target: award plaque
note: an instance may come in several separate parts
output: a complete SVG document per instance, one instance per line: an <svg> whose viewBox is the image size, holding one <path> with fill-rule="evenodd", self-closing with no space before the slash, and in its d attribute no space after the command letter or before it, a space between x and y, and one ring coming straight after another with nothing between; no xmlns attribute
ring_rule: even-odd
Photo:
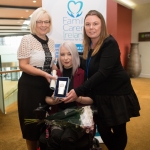
<svg viewBox="0 0 150 150"><path fill-rule="evenodd" d="M68 92L69 81L69 77L58 77L56 83L56 85L54 93L54 97L57 97L62 98L66 97L66 95Z"/></svg>

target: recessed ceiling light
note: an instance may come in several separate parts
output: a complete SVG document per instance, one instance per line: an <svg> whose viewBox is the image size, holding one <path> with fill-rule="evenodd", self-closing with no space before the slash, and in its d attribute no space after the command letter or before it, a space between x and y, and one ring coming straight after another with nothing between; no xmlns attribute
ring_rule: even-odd
<svg viewBox="0 0 150 150"><path fill-rule="evenodd" d="M36 3L36 0L33 0L33 3Z"/></svg>
<svg viewBox="0 0 150 150"><path fill-rule="evenodd" d="M134 9L135 5L136 4L129 0L117 0L117 2L125 5L132 9Z"/></svg>
<svg viewBox="0 0 150 150"><path fill-rule="evenodd" d="M26 12L29 12L29 10L26 10Z"/></svg>

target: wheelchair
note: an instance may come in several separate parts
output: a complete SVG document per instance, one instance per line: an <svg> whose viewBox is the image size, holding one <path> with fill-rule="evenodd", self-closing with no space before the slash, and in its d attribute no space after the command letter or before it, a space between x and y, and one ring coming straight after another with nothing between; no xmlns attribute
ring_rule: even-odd
<svg viewBox="0 0 150 150"><path fill-rule="evenodd" d="M87 137L86 135L82 135L84 136L77 142L77 149L80 150L102 150L102 147L101 149L100 144L98 140L94 137L96 129L94 129L94 133L89 133L88 136L88 138ZM43 126L41 130L41 135L39 141L39 146L38 150L47 150L47 146L49 135L50 130L49 129L50 127L44 123L43 122ZM39 107L34 110L34 114L35 114L37 119L41 120L45 119L46 115L46 113L50 111L50 107L52 106L48 105L42 105L44 106L39 105ZM93 116L97 114L97 109L93 106L91 106L92 112L93 112ZM86 136L86 140L85 139ZM87 138L88 140L87 142Z"/></svg>

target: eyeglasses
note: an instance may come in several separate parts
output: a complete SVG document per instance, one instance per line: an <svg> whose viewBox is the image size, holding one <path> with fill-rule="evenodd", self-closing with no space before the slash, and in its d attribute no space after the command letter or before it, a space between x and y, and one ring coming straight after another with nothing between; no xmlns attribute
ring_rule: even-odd
<svg viewBox="0 0 150 150"><path fill-rule="evenodd" d="M41 21L43 20L39 20L37 21L36 22L36 23L42 25L43 23L47 25L48 24L51 22L49 20Z"/></svg>

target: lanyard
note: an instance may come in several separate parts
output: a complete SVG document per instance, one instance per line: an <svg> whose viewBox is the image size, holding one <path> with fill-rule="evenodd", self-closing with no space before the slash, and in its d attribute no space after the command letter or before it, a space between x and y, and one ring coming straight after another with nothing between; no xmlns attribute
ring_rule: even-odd
<svg viewBox="0 0 150 150"><path fill-rule="evenodd" d="M88 77L89 73L88 75L89 71L89 68L90 62L92 58L90 55L90 50L88 53L88 57L86 61L86 73L87 79L88 81Z"/></svg>

